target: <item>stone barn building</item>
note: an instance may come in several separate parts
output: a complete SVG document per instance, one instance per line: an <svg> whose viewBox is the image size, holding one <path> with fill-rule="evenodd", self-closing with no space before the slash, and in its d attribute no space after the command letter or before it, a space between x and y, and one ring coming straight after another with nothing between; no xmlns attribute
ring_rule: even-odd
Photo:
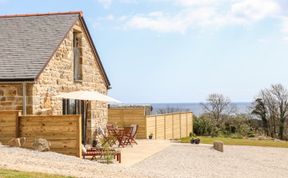
<svg viewBox="0 0 288 178"><path fill-rule="evenodd" d="M83 102L75 100L65 100L53 97L62 92L69 92L83 90L95 91L107 95L110 84L83 17L82 12L65 12L63 13L32 14L0 16L0 106L0 110L21 110L23 115L51 115L74 114L83 114ZM92 131L98 126L102 126L106 124L108 115L107 103L92 101L88 105L88 113L87 140L91 142Z"/></svg>

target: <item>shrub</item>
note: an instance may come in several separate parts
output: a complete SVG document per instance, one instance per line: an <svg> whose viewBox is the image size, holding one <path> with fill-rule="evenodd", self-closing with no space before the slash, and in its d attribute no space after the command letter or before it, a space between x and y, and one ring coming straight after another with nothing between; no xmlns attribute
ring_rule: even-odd
<svg viewBox="0 0 288 178"><path fill-rule="evenodd" d="M255 137L255 133L253 131L249 131L247 135L249 138Z"/></svg>
<svg viewBox="0 0 288 178"><path fill-rule="evenodd" d="M206 136L211 135L212 132L214 132L213 130L215 127L212 121L210 121L212 120L206 117L202 116L199 118L195 117L193 125L193 129L195 134L198 135L202 135Z"/></svg>
<svg viewBox="0 0 288 178"><path fill-rule="evenodd" d="M243 139L243 136L239 134L232 134L230 137L233 139Z"/></svg>

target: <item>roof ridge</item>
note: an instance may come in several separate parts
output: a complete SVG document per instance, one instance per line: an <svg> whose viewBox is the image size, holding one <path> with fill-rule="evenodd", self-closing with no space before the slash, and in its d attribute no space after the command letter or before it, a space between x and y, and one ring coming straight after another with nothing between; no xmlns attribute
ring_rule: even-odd
<svg viewBox="0 0 288 178"><path fill-rule="evenodd" d="M18 17L23 17L36 16L40 16L55 15L62 15L75 14L79 14L82 18L83 16L83 12L81 11L69 11L65 12L56 12L40 13L24 14L20 14L4 15L0 15L0 18Z"/></svg>

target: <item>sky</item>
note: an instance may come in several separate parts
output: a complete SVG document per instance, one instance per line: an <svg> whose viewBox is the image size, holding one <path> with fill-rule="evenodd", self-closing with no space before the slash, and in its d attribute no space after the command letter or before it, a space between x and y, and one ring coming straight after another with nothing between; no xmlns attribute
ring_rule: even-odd
<svg viewBox="0 0 288 178"><path fill-rule="evenodd" d="M0 0L0 14L44 13L49 12L82 11L92 37L112 86L109 95L125 103L168 103L191 102L204 102L210 93L220 93L229 98L234 102L251 102L261 89L269 88L271 84L282 83L286 88L288 84L288 0L282 0L80 0Z"/></svg>

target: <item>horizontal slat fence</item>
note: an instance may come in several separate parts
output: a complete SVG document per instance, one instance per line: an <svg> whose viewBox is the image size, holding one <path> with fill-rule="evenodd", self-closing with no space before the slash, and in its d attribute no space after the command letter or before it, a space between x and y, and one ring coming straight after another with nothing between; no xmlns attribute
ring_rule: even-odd
<svg viewBox="0 0 288 178"><path fill-rule="evenodd" d="M7 144L10 139L20 137L26 137L26 142L24 145L25 148L31 148L33 143L34 139L40 138L47 139L51 144L51 150L59 153L81 157L82 152L81 149L82 140L81 139L81 119L80 115L71 115L49 116L19 116L16 111L0 111L0 140L3 144Z"/></svg>
<svg viewBox="0 0 288 178"><path fill-rule="evenodd" d="M120 109L116 108L118 109L109 109L108 112L108 123L111 123L119 126L122 127L130 126L132 124L138 124L139 127L137 133L136 138L141 139L146 138L146 128L145 111L143 108L129 109Z"/></svg>
<svg viewBox="0 0 288 178"><path fill-rule="evenodd" d="M185 113L173 113L160 115L148 116L146 117L147 123L147 133L146 137L147 137L152 133L154 138L157 139L176 139L180 138L187 137L189 136L190 132L193 132L193 115L190 111Z"/></svg>
<svg viewBox="0 0 288 178"><path fill-rule="evenodd" d="M18 121L19 111L1 111L0 114L0 142L2 142L2 144L7 144L9 140L13 139L11 138L16 138L18 135Z"/></svg>
<svg viewBox="0 0 288 178"><path fill-rule="evenodd" d="M176 113L172 113L160 115L151 115L145 116L145 107L129 108L125 107L121 108L120 106L115 108L109 108L108 113L108 122L117 125L121 127L125 126L129 126L132 124L138 124L139 128L137 136L138 139L142 139L147 138L152 132L153 138L158 139L176 139L189 136L189 132L193 132L193 114L190 112Z"/></svg>

